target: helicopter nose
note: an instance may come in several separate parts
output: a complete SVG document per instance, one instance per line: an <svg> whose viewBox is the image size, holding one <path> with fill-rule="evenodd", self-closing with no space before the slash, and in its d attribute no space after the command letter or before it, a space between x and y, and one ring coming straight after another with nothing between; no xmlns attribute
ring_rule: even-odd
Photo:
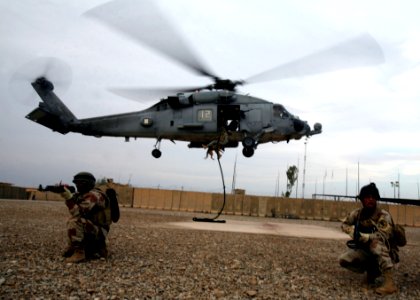
<svg viewBox="0 0 420 300"><path fill-rule="evenodd" d="M322 124L320 123L315 123L314 125L314 129L312 130L310 130L309 135L319 134L322 133Z"/></svg>
<svg viewBox="0 0 420 300"><path fill-rule="evenodd" d="M304 122L298 119L293 119L293 125L294 129L296 132L300 132L304 129L306 129L304 128L309 126Z"/></svg>

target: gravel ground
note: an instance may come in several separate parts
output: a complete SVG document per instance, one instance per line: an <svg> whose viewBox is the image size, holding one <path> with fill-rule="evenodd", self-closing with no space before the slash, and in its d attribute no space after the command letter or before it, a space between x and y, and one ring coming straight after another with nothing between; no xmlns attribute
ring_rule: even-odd
<svg viewBox="0 0 420 300"><path fill-rule="evenodd" d="M0 299L205 299L377 299L374 290L361 287L363 275L353 273L338 267L337 258L346 248L344 240L296 238L276 235L191 230L172 227L167 222L190 221L193 214L122 208L120 221L112 226L109 238L110 257L106 260L97 260L79 264L66 264L60 254L66 245L65 224L68 213L63 203L53 202L0 200ZM420 299L420 228L406 228L409 244L400 250L401 262L394 276L400 289L398 293L384 299ZM338 228L340 223L228 216L223 216L227 221L244 219L248 221L311 224Z"/></svg>

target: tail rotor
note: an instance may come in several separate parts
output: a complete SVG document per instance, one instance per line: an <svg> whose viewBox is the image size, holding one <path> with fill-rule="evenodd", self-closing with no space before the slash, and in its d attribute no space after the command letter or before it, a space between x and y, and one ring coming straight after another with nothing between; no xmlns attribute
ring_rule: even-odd
<svg viewBox="0 0 420 300"><path fill-rule="evenodd" d="M36 93L31 85L31 83L37 80L45 80L53 83L55 89L61 93L66 92L72 82L72 72L70 67L63 61L57 58L51 57L40 57L24 64L18 68L9 81L9 92L14 101L26 106L33 106L36 102L37 97Z"/></svg>

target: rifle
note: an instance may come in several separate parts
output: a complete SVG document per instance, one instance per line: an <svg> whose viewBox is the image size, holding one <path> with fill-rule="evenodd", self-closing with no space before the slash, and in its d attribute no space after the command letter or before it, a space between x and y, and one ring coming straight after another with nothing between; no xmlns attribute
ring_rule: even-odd
<svg viewBox="0 0 420 300"><path fill-rule="evenodd" d="M361 212L359 212L358 215L354 230L353 239L346 242L347 246L351 249L358 249L360 244L359 241L361 235L360 234L359 225L360 227L360 216Z"/></svg>
<svg viewBox="0 0 420 300"><path fill-rule="evenodd" d="M61 184L52 185L48 185L43 188L40 184L38 190L43 192L47 192L47 191L55 193L62 193L66 190L63 188L67 188L71 193L75 193L76 190L74 186L72 186L65 184L63 184L59 183Z"/></svg>

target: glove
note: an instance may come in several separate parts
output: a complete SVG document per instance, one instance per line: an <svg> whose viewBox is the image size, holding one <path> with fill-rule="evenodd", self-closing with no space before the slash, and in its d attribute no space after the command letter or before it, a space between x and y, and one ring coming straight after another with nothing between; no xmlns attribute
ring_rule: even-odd
<svg viewBox="0 0 420 300"><path fill-rule="evenodd" d="M348 234L351 238L352 239L354 239L354 234L355 226L353 225L351 226L350 226L344 229L343 231Z"/></svg>
<svg viewBox="0 0 420 300"><path fill-rule="evenodd" d="M67 187L63 186L64 190L65 191L59 194L66 200L70 200L73 196L73 195Z"/></svg>
<svg viewBox="0 0 420 300"><path fill-rule="evenodd" d="M370 234L366 233L360 233L359 241L363 243L365 243L369 241L370 239Z"/></svg>

